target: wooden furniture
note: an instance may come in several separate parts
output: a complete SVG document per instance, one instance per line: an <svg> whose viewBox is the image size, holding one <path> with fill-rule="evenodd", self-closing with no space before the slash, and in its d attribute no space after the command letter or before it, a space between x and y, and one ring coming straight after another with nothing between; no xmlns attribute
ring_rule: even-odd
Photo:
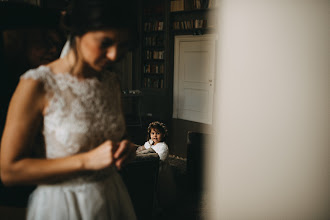
<svg viewBox="0 0 330 220"><path fill-rule="evenodd" d="M157 153L151 153L145 155L137 156L135 160L126 165L120 172L122 178L126 185L132 201L136 214L138 219L148 220L152 219L155 211L156 205L155 201L156 197L156 191L158 178L159 166L159 158Z"/></svg>
<svg viewBox="0 0 330 220"><path fill-rule="evenodd" d="M168 36L167 38L168 28L168 1L164 0L145 0L142 2L143 6L142 10L141 41L142 50L141 53L141 65L140 69L141 73L141 88L147 88L160 89L167 88L168 83L166 81L167 71L167 67L166 63L168 55L167 46Z"/></svg>
<svg viewBox="0 0 330 220"><path fill-rule="evenodd" d="M209 140L211 140L212 136L211 134L207 134L198 132L189 131L187 135L187 177L190 184L190 189L193 194L195 194L197 199L198 199L204 188L203 180L204 178L205 158L204 160L206 149L208 146Z"/></svg>
<svg viewBox="0 0 330 220"><path fill-rule="evenodd" d="M126 122L126 126L130 127L135 126L142 127L142 118L141 111L142 99L143 95L141 91L139 90L129 90L124 92L122 96L124 109ZM126 111L125 112L125 108L129 108L131 110L130 112Z"/></svg>
<svg viewBox="0 0 330 220"><path fill-rule="evenodd" d="M216 9L205 8L203 9L197 9L187 10L181 11L171 12L171 33L174 35L202 35L208 33L216 33L216 24L214 20Z"/></svg>

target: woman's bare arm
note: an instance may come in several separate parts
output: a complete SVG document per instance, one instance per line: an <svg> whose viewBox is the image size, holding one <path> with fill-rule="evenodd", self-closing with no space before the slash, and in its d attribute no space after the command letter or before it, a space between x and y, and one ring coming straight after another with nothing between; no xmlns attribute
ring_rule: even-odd
<svg viewBox="0 0 330 220"><path fill-rule="evenodd" d="M42 113L46 105L45 93L41 82L29 79L27 80L21 80L12 98L8 111L7 119L1 143L1 176L2 180L6 185L27 184L36 184L49 182L51 178L61 175L65 175L85 170L99 170L111 165L113 162L113 154L115 149L111 141L106 141L98 147L89 152L58 159L34 159L30 157L32 150L30 144L38 131L42 122Z"/></svg>

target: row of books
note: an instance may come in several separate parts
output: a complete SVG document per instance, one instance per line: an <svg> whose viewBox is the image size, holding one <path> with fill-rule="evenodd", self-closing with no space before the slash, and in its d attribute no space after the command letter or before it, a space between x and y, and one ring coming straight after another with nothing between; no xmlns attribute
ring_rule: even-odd
<svg viewBox="0 0 330 220"><path fill-rule="evenodd" d="M144 78L144 88L164 88L164 80L162 79L146 78Z"/></svg>
<svg viewBox="0 0 330 220"><path fill-rule="evenodd" d="M164 59L164 50L156 51L158 50L146 50L145 53L146 59L155 59L157 60Z"/></svg>
<svg viewBox="0 0 330 220"><path fill-rule="evenodd" d="M192 0L188 1L182 0L171 0L171 3L170 8L171 12L188 10L195 9L203 9L215 7L216 1L218 0Z"/></svg>
<svg viewBox="0 0 330 220"><path fill-rule="evenodd" d="M215 4L217 0L193 0L193 8L196 9L202 9L214 7L214 3Z"/></svg>
<svg viewBox="0 0 330 220"><path fill-rule="evenodd" d="M144 31L148 32L151 31L162 31L164 28L164 22L162 21L154 21L150 22L145 22L144 25Z"/></svg>
<svg viewBox="0 0 330 220"><path fill-rule="evenodd" d="M173 22L173 29L176 30L186 30L200 28L205 28L207 25L207 20L201 20L197 19L195 20L177 21Z"/></svg>
<svg viewBox="0 0 330 220"><path fill-rule="evenodd" d="M164 36L162 35L158 36L156 36L146 37L144 38L145 42L145 45L148 46L164 46Z"/></svg>
<svg viewBox="0 0 330 220"><path fill-rule="evenodd" d="M144 67L144 73L157 73L161 74L164 73L164 64L145 64Z"/></svg>

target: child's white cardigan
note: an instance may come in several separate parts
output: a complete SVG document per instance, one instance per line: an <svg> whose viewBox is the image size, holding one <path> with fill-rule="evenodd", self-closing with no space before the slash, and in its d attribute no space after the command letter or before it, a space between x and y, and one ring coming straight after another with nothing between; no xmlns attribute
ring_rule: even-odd
<svg viewBox="0 0 330 220"><path fill-rule="evenodd" d="M167 158L169 154L169 150L167 144L164 142L160 142L155 145L152 145L153 141L150 139L149 141L145 142L144 147L147 149L151 148L158 154L161 161L165 161Z"/></svg>

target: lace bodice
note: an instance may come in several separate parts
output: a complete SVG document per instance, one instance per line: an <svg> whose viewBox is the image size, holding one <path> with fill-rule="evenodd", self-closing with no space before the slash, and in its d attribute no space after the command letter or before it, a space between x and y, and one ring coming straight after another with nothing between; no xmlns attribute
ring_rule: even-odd
<svg viewBox="0 0 330 220"><path fill-rule="evenodd" d="M85 152L98 146L106 140L120 141L125 133L125 124L121 106L121 95L119 82L115 74L110 72L102 73L99 78L90 78L81 80L68 73L55 74L51 72L50 68L45 66L40 66L39 68L27 71L20 79L32 79L41 81L44 86L48 103L44 115L42 132L44 137L46 154L46 158L55 158L67 156L81 152Z"/></svg>

